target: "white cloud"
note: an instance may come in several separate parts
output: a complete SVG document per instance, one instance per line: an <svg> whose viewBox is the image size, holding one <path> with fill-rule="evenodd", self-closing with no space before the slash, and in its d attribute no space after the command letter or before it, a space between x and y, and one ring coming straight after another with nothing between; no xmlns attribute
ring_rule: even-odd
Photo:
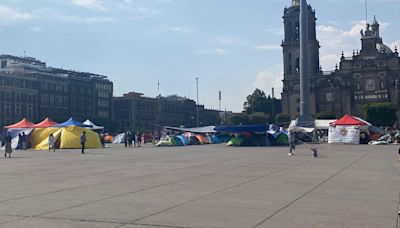
<svg viewBox="0 0 400 228"><path fill-rule="evenodd" d="M31 28L30 26L30 30L34 33L39 33L43 31L43 28L41 27L36 26L32 26Z"/></svg>
<svg viewBox="0 0 400 228"><path fill-rule="evenodd" d="M393 51L397 48L399 52L400 48L400 40L396 40L398 41L391 42L389 45L389 46Z"/></svg>
<svg viewBox="0 0 400 228"><path fill-rule="evenodd" d="M0 23L1 25L5 25L14 23L22 21L26 21L31 19L33 18L32 14L24 12L22 12L12 8L5 5L0 5Z"/></svg>
<svg viewBox="0 0 400 228"><path fill-rule="evenodd" d="M218 43L224 45L228 44L232 44L233 42L232 38L226 37L216 37Z"/></svg>
<svg viewBox="0 0 400 228"><path fill-rule="evenodd" d="M78 6L86 8L91 10L95 10L106 11L107 9L100 0L71 0L73 4L74 4Z"/></svg>
<svg viewBox="0 0 400 228"><path fill-rule="evenodd" d="M70 23L85 24L102 23L109 22L113 21L113 18L109 17L86 17L67 15L62 15L57 17L63 21Z"/></svg>
<svg viewBox="0 0 400 228"><path fill-rule="evenodd" d="M215 54L219 55L223 55L227 54L227 50L225 49L219 48L217 48L214 50Z"/></svg>
<svg viewBox="0 0 400 228"><path fill-rule="evenodd" d="M257 88L264 91L268 97L272 88L274 88L275 92L275 97L279 98L282 90L283 85L282 81L283 77L283 73L279 73L273 72L266 70L259 72L256 77L252 84L253 88L255 89Z"/></svg>
<svg viewBox="0 0 400 228"><path fill-rule="evenodd" d="M281 47L278 45L261 45L254 47L259 50L267 51L274 50L281 50Z"/></svg>
<svg viewBox="0 0 400 228"><path fill-rule="evenodd" d="M226 49L220 48L216 48L212 50L200 50L196 52L199 54L209 54L224 55L228 54L228 51Z"/></svg>
<svg viewBox="0 0 400 228"><path fill-rule="evenodd" d="M366 25L365 21L359 21L353 22L349 30L342 30L332 25L323 25L317 26L317 35L321 45L320 54L321 65L323 70L335 70L335 65L340 62L341 52L344 51L345 56L351 56L354 49L355 50L360 49L361 43L360 39L361 37L360 31L365 29ZM380 23L380 30L383 31L389 26L389 23Z"/></svg>

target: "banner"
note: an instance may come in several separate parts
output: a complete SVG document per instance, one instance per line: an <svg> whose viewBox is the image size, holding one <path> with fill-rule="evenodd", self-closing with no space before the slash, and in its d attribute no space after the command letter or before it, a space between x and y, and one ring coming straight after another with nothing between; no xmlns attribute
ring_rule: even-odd
<svg viewBox="0 0 400 228"><path fill-rule="evenodd" d="M331 126L329 127L328 138L328 143L334 143L353 144L359 144L360 142L360 130L358 126L342 126L338 125L340 126Z"/></svg>

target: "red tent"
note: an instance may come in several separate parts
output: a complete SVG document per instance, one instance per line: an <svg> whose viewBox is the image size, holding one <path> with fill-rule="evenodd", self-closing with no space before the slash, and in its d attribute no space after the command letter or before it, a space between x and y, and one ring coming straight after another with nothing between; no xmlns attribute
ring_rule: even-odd
<svg viewBox="0 0 400 228"><path fill-rule="evenodd" d="M340 119L336 121L331 123L331 124L336 125L347 125L364 126L368 124L355 118L347 114Z"/></svg>
<svg viewBox="0 0 400 228"><path fill-rule="evenodd" d="M33 128L33 126L36 125L25 118L23 119L19 122L11 125L6 126L3 128Z"/></svg>
<svg viewBox="0 0 400 228"><path fill-rule="evenodd" d="M59 124L60 123L57 123L48 118L46 118L46 119L39 123L34 125L33 128L43 128L52 127Z"/></svg>

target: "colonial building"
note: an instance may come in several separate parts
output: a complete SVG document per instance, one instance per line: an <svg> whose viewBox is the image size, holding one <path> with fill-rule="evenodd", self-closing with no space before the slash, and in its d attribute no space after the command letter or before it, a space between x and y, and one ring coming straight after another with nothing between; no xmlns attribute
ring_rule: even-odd
<svg viewBox="0 0 400 228"><path fill-rule="evenodd" d="M119 97L114 97L114 118L119 124L119 129L122 131L127 129L140 130L150 130L159 128L163 126L175 126L196 127L196 103L192 100L174 95L165 97L159 96L155 98L144 97L143 94L132 92ZM219 111L215 110L205 109L204 106L199 106L199 115L201 125L215 125L220 123Z"/></svg>
<svg viewBox="0 0 400 228"><path fill-rule="evenodd" d="M78 118L97 117L112 118L112 107L113 83L104 76L90 73L80 72L47 67L45 63L30 57L19 57L8 55L0 55L0 127L14 122L26 117L32 121L39 121L46 117L49 117L60 121L65 119L70 116Z"/></svg>
<svg viewBox="0 0 400 228"><path fill-rule="evenodd" d="M328 111L340 116L347 113L352 115L363 116L363 106L368 103L373 102L391 102L400 108L400 60L397 47L393 52L388 46L384 44L379 32L379 22L374 18L373 24L367 24L365 30L360 32L361 40L361 47L360 51L353 51L353 55L349 57L345 57L343 53L339 64L333 72L321 72L319 65L319 43L316 37L316 21L315 12L309 5L308 9L309 27L309 54L310 76L310 104L311 114L315 114ZM299 39L299 17L300 9L298 0L293 0L292 5L284 10L284 28L285 35L282 45L283 50L284 72L282 99L282 111L288 114L293 118L297 117L299 113L300 90L299 65L300 46Z"/></svg>

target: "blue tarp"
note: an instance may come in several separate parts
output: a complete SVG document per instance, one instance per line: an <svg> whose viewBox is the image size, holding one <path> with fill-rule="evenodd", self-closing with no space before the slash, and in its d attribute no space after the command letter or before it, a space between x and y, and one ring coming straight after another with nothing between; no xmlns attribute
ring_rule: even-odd
<svg viewBox="0 0 400 228"><path fill-rule="evenodd" d="M64 122L53 127L65 127L72 126L87 127L92 127L91 125L87 125L75 120L71 117L71 118Z"/></svg>
<svg viewBox="0 0 400 228"><path fill-rule="evenodd" d="M260 125L247 125L229 126L217 126L215 127L215 131L220 132L229 133L233 133L252 132L266 132L271 128L269 128L270 126L266 124L262 124Z"/></svg>

